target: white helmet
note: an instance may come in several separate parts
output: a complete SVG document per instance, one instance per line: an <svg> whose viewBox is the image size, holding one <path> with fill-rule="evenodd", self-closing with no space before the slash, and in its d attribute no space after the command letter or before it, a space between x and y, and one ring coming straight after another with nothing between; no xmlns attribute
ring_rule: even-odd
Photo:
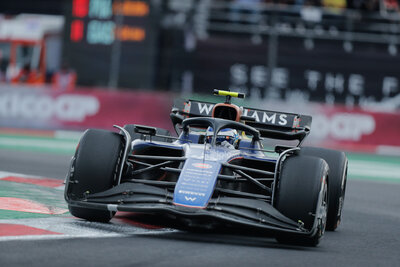
<svg viewBox="0 0 400 267"><path fill-rule="evenodd" d="M237 130L229 128L225 128L225 129L220 130L217 135L216 144L219 145L229 145L235 147L239 139L239 136ZM214 133L213 129L212 127L208 127L206 133L206 141L207 143L211 143Z"/></svg>

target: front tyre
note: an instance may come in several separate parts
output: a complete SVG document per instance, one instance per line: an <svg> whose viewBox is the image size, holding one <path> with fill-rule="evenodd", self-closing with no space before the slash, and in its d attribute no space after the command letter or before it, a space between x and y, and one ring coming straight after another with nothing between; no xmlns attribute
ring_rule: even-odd
<svg viewBox="0 0 400 267"><path fill-rule="evenodd" d="M116 184L119 167L120 167L123 150L123 137L116 133L103 130L90 129L85 132L80 141L72 163L69 175L69 181L67 195L71 200L77 200L84 199L86 194L91 194L101 192L110 189ZM68 205L70 212L73 216L91 221L108 222L113 217L114 213L109 211L85 208Z"/></svg>
<svg viewBox="0 0 400 267"><path fill-rule="evenodd" d="M330 231L334 231L339 225L341 221L342 215L342 210L344 202L347 178L347 174L348 162L347 158L344 152L320 148L308 147L301 148L300 154L303 155L317 157L324 159L328 163L329 167L329 205L327 223L326 229Z"/></svg>
<svg viewBox="0 0 400 267"><path fill-rule="evenodd" d="M327 182L328 170L328 166L326 162L319 158L304 156L292 156L283 161L280 176L275 192L275 205L276 209L289 218L303 225L304 228L310 231L310 235L306 236L295 233L280 233L275 238L281 243L308 246L317 246L324 233L326 224L328 205L328 186Z"/></svg>

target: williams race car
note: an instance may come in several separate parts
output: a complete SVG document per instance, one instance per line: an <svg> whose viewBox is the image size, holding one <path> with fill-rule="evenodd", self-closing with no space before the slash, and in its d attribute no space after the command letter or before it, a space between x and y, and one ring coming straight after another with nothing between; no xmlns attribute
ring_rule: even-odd
<svg viewBox="0 0 400 267"><path fill-rule="evenodd" d="M305 137L310 133L311 116L240 107L231 103L231 97L244 98L244 94L227 91L214 90L214 94L227 97L225 102L216 104L191 100L177 102L172 109L170 116L178 137L172 136L168 130L140 125L115 126L119 132L91 129L87 130L82 137L73 158L66 179L65 196L71 215L91 221L108 222L117 211L158 214L190 229L199 228L229 227L269 234L282 243L317 246L326 229L334 231L340 223L347 178L347 158L343 152L319 148L301 146ZM271 150L264 149L262 139L292 140L296 145L291 146L277 145Z"/></svg>

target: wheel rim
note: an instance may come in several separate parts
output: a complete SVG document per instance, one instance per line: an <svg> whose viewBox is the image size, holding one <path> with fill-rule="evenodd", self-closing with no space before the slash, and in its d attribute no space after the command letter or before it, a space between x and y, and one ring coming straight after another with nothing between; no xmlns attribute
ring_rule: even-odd
<svg viewBox="0 0 400 267"><path fill-rule="evenodd" d="M328 189L326 180L326 176L323 180L323 186L319 202L318 209L317 217L318 225L317 223L318 231L318 235L319 237L323 236L323 235L325 231L327 219L328 209L328 204L329 206L328 199Z"/></svg>
<svg viewBox="0 0 400 267"><path fill-rule="evenodd" d="M347 178L348 164L346 163L345 171L343 172L343 176L342 180L341 189L339 200L339 205L338 209L337 218L335 226L336 229L338 227L341 221L343 205L344 203L346 186L347 182Z"/></svg>

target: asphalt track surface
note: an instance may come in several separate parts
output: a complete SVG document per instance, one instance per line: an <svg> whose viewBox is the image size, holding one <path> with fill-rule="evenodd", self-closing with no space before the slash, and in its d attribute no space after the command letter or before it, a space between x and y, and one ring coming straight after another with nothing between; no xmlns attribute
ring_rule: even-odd
<svg viewBox="0 0 400 267"><path fill-rule="evenodd" d="M46 240L9 240L0 242L0 266L164 266L400 266L400 183L392 182L349 179L343 215L343 222L337 232L327 232L318 248L308 248L280 245L273 239L232 235L195 233L172 231L141 233L115 237L54 239ZM0 170L63 179L67 169L70 155L7 150L0 150Z"/></svg>

